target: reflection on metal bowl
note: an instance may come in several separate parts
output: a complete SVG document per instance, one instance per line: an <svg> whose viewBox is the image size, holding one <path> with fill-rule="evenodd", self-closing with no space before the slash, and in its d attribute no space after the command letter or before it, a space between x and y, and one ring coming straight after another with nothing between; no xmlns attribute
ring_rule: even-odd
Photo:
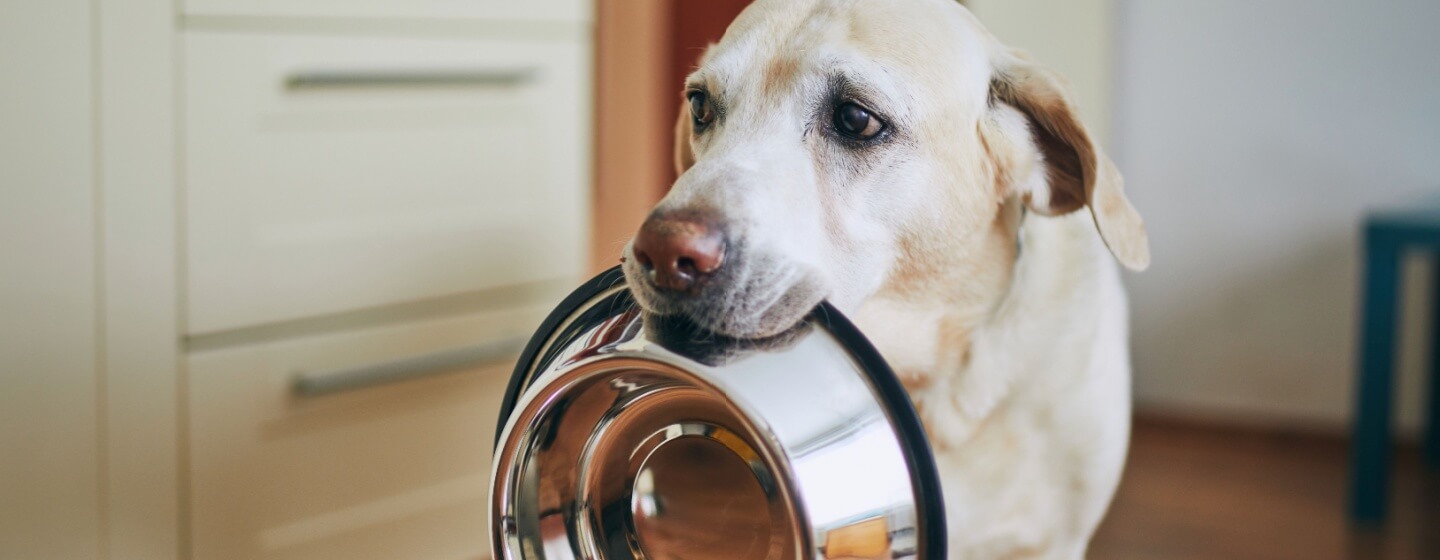
<svg viewBox="0 0 1440 560"><path fill-rule="evenodd" d="M492 483L492 541L496 559L555 560L606 559L697 560L773 559L778 560L944 558L944 511L935 466L917 416L892 372L861 334L835 310L824 304L792 332L768 341L733 341L701 336L663 320L646 324L625 287L622 274L613 269L581 287L556 309L527 346L503 404Z"/></svg>

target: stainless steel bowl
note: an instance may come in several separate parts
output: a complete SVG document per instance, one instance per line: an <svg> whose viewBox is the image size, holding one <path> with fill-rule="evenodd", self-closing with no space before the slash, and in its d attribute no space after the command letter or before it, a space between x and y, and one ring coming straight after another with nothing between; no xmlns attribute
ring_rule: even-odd
<svg viewBox="0 0 1440 560"><path fill-rule="evenodd" d="M890 369L854 326L827 303L820 306L797 329L769 341L723 340L680 324L645 324L616 268L582 286L555 310L529 343L515 371L502 408L491 494L492 544L496 559L635 559L674 560L943 558L945 549L943 506L934 461L913 407Z"/></svg>

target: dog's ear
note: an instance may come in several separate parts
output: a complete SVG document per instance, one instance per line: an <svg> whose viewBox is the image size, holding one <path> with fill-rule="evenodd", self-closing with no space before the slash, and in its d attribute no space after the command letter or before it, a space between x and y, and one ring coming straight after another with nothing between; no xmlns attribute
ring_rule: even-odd
<svg viewBox="0 0 1440 560"><path fill-rule="evenodd" d="M674 147L674 158L677 174L683 175L695 163L695 159L692 145L693 129L693 120L689 103L681 103L678 120L675 126Z"/></svg>
<svg viewBox="0 0 1440 560"><path fill-rule="evenodd" d="M1084 126L1061 78L1036 65L1023 53L1011 51L996 62L996 73L991 82L991 103L1011 106L1024 115L1035 145L1040 151L1047 178L1046 185L1033 188L1022 194L1031 210L1044 215L1062 215L1088 207L1100 235L1116 259L1127 268L1138 271L1149 267L1150 255L1144 221L1124 193L1122 176Z"/></svg>

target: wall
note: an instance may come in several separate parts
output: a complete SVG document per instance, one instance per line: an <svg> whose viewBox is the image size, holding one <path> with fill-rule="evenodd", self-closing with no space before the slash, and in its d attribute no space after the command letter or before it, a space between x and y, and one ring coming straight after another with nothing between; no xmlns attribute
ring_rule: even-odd
<svg viewBox="0 0 1440 560"><path fill-rule="evenodd" d="M99 330L96 249L97 242L93 108L92 2L76 0L29 0L7 3L0 25L0 432L0 558L96 558L101 548L100 431L97 404L101 392L96 345Z"/></svg>
<svg viewBox="0 0 1440 560"><path fill-rule="evenodd" d="M1045 66L1065 77L1069 81L1084 120L1094 135L1107 144L1111 138L1114 55L1114 0L965 0L965 4L1004 43L1027 51Z"/></svg>
<svg viewBox="0 0 1440 560"><path fill-rule="evenodd" d="M175 185L173 4L168 0L128 0L120 4L65 0L29 0L8 4L0 25L0 558L174 558L179 554L178 409Z"/></svg>
<svg viewBox="0 0 1440 560"><path fill-rule="evenodd" d="M1143 406L1234 420L1340 428L1350 411L1355 342L1358 222L1365 208L1408 203L1440 191L1440 35L1433 32L1440 4L1432 1L1355 2L1338 0L1123 0L1118 4L1115 118L1116 159L1127 176L1132 198L1149 223L1155 266L1131 278L1137 394ZM1413 350L1424 335L1409 327L1401 403L1412 426L1422 389L1417 375L1423 359ZM1422 300L1411 297L1406 323L1417 328ZM1412 281L1425 276L1412 266Z"/></svg>

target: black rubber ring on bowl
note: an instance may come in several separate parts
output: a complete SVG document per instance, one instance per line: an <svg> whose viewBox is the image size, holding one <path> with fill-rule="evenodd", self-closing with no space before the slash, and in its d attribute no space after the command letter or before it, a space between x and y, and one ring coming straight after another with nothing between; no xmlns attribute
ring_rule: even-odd
<svg viewBox="0 0 1440 560"><path fill-rule="evenodd" d="M503 432L520 396L530 383L529 375L541 349L553 336L560 326L582 306L600 294L626 282L620 267L616 266L596 276L580 286L564 299L544 320L525 346L515 366L503 398L496 430L493 448L498 449ZM535 372L541 368L534 368Z"/></svg>
<svg viewBox="0 0 1440 560"><path fill-rule="evenodd" d="M909 460L907 466L915 485L917 505L927 531L919 558L943 559L947 557L947 528L943 497L937 465L922 422L908 394L893 371L874 346L853 323L828 302L822 302L810 319L822 322L861 365L871 384L883 402L900 437L903 452Z"/></svg>
<svg viewBox="0 0 1440 560"><path fill-rule="evenodd" d="M828 302L823 302L811 313L809 321L822 323L859 363L885 407L896 428L915 488L918 513L927 529L920 558L944 559L947 549L946 518L937 465L923 425L915 408L899 379L874 346L853 323ZM555 336L561 325L584 305L603 293L625 282L621 268L617 266L598 275L580 286L562 301L547 317L526 345L514 369L502 402L493 447L498 448L501 437L520 395L531 384L530 373L544 368L531 366L544 357L538 355L542 347Z"/></svg>

